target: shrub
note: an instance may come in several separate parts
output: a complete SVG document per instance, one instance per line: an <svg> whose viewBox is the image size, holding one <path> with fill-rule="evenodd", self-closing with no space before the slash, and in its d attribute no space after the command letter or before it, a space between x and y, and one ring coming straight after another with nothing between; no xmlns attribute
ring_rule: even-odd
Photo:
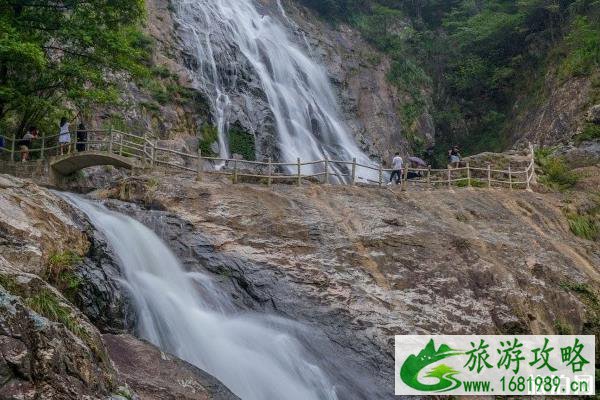
<svg viewBox="0 0 600 400"><path fill-rule="evenodd" d="M596 240L600 239L600 222L594 216L590 215L572 214L568 216L569 225L571 230L576 236L589 240Z"/></svg>
<svg viewBox="0 0 600 400"><path fill-rule="evenodd" d="M206 124L202 126L200 132L200 136L199 147L203 156L214 157L218 155L212 150L212 144L218 141L218 130L216 126Z"/></svg>
<svg viewBox="0 0 600 400"><path fill-rule="evenodd" d="M81 278L76 275L74 271L74 267L81 262L81 257L70 251L54 253L49 259L43 278L60 290L68 299L72 300L78 289L81 283Z"/></svg>
<svg viewBox="0 0 600 400"><path fill-rule="evenodd" d="M255 146L255 140L254 135L246 131L240 127L234 125L229 131L229 140L230 152L233 154L238 154L242 155L245 160L253 161L256 159Z"/></svg>
<svg viewBox="0 0 600 400"><path fill-rule="evenodd" d="M591 123L587 123L584 127L583 131L578 135L577 134L576 139L577 143L582 143L580 142L598 139L600 139L600 125L593 124Z"/></svg>
<svg viewBox="0 0 600 400"><path fill-rule="evenodd" d="M542 176L539 177L539 182L553 189L562 191L573 187L579 181L579 176L569 168L563 158L551 156L553 149L541 149L536 151L535 158L542 171Z"/></svg>

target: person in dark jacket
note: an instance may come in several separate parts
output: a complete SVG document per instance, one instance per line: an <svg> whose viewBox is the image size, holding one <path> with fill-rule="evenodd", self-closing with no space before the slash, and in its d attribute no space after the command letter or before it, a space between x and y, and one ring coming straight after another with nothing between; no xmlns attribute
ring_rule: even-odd
<svg viewBox="0 0 600 400"><path fill-rule="evenodd" d="M82 122L78 125L76 137L77 137L76 149L78 152L82 152L87 150L87 131L85 126Z"/></svg>

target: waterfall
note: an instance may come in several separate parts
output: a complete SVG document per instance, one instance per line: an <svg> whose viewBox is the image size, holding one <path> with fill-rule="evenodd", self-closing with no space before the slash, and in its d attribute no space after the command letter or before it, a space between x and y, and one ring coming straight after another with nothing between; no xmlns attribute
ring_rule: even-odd
<svg viewBox="0 0 600 400"><path fill-rule="evenodd" d="M111 211L102 205L72 194L61 195L87 215L96 229L103 233L118 259L123 275L124 285L130 293L136 310L138 331L141 336L165 351L172 353L206 371L220 380L233 392L244 400L316 400L337 399L336 390L320 367L308 358L306 349L289 331L294 323L280 318L262 318L255 314L244 314L236 313L232 304L216 288L208 276L198 272L186 272L177 258L155 233L142 224L129 217Z"/></svg>
<svg viewBox="0 0 600 400"><path fill-rule="evenodd" d="M228 125L241 113L251 120L255 105L262 101L262 94L248 88L249 75L256 76L274 120L279 155L282 162L295 163L299 157L302 161L311 161L325 158L350 161L355 157L360 164L372 165L367 155L361 151L348 131L340 111L325 69L304 53L309 50L293 41L289 29L275 16L270 15L262 7L260 12L252 0L181 0L176 3L178 21L185 45L197 62L193 72L197 84L210 98L219 134L220 157L229 157L227 133ZM303 167L303 174L322 172L323 165ZM276 12L284 22L289 20L278 0ZM333 164L332 167L337 174L347 171L347 167ZM365 170L358 173L365 177L374 178L375 173Z"/></svg>

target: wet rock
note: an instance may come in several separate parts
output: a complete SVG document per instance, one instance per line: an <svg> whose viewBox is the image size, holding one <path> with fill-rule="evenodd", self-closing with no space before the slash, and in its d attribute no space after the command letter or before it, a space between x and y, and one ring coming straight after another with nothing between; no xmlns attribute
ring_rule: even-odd
<svg viewBox="0 0 600 400"><path fill-rule="evenodd" d="M132 388L140 400L234 400L239 398L234 395L220 382L211 376L190 364L168 354L162 352L154 346L129 335L104 335L103 338L120 377Z"/></svg>

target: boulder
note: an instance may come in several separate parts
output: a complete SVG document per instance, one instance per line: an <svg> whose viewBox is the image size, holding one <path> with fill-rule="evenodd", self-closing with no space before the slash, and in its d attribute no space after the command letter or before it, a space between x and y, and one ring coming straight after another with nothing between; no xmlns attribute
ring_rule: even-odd
<svg viewBox="0 0 600 400"><path fill-rule="evenodd" d="M600 124L600 104L596 104L589 109L586 116L586 121L592 123L596 124Z"/></svg>
<svg viewBox="0 0 600 400"><path fill-rule="evenodd" d="M129 335L117 335L105 334L103 338L112 359L120 376L134 391L140 400L234 400L239 398L233 394L220 382L215 378L190 364L173 356L162 352L151 344Z"/></svg>

